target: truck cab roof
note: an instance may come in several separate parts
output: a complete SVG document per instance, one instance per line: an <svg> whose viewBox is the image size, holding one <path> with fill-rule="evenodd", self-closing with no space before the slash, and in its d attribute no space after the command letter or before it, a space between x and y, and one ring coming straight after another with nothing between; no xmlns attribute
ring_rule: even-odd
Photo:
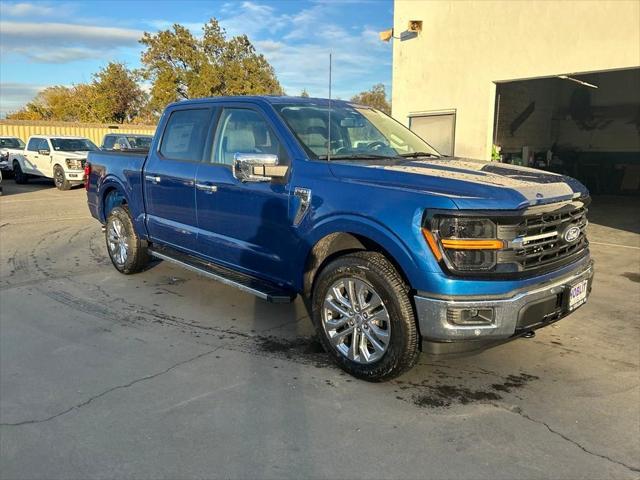
<svg viewBox="0 0 640 480"><path fill-rule="evenodd" d="M356 106L366 108L371 108L350 101L322 98L286 96L277 96L264 95L260 96L232 96L206 97L181 101L172 103L168 107L180 106L188 104L214 103L231 101L244 102L263 104L282 104L319 105L328 106L330 102L333 106Z"/></svg>
<svg viewBox="0 0 640 480"><path fill-rule="evenodd" d="M33 135L32 135L28 138L42 138L49 139L53 138L68 139L87 139L87 137L78 136L58 135L37 134Z"/></svg>

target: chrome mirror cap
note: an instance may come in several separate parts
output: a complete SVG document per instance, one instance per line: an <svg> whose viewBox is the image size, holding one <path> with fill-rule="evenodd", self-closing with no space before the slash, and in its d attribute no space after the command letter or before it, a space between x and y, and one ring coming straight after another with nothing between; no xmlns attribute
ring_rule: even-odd
<svg viewBox="0 0 640 480"><path fill-rule="evenodd" d="M243 182L258 182L269 181L273 178L286 176L287 167L278 165L278 156L273 154L253 153L235 153L234 158L233 174L235 178Z"/></svg>

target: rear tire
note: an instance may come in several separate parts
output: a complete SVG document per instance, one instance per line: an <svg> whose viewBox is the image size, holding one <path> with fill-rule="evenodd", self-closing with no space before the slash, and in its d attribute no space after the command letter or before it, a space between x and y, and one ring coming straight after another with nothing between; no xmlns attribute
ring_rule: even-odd
<svg viewBox="0 0 640 480"><path fill-rule="evenodd" d="M321 343L336 363L351 375L364 380L378 382L396 377L410 368L417 362L419 355L419 336L408 287L390 261L378 252L353 252L332 261L322 270L314 284L312 300L312 319Z"/></svg>
<svg viewBox="0 0 640 480"><path fill-rule="evenodd" d="M71 189L71 184L66 178L63 168L59 165L55 165L53 174L54 178L54 183L57 189L64 191Z"/></svg>
<svg viewBox="0 0 640 480"><path fill-rule="evenodd" d="M16 184L26 184L28 181L28 177L22 170L20 165L18 161L14 161L13 164L13 168L14 180Z"/></svg>
<svg viewBox="0 0 640 480"><path fill-rule="evenodd" d="M106 243L109 256L115 268L120 272L124 274L131 274L139 272L144 269L149 260L149 256L146 243L136 234L130 214L126 206L120 206L112 209L108 217L106 225L105 236Z"/></svg>

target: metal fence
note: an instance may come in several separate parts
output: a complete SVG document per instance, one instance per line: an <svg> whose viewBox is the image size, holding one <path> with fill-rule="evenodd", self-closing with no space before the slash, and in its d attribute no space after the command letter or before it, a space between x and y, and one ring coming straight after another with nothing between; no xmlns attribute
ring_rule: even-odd
<svg viewBox="0 0 640 480"><path fill-rule="evenodd" d="M148 125L116 125L94 124L87 124L68 122L38 121L14 120L0 120L0 136L13 136L18 137L26 142L29 137L33 135L61 135L86 137L93 141L96 145L100 145L105 134L110 133L147 134L153 135L156 127Z"/></svg>

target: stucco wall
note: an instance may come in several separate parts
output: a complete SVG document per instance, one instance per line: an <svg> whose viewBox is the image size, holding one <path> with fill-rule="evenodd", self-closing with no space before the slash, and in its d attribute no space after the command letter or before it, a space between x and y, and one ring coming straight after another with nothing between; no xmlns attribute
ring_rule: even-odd
<svg viewBox="0 0 640 480"><path fill-rule="evenodd" d="M423 20L423 31L415 38L404 40L394 39L392 100L394 117L408 125L408 114L413 112L452 109L457 110L455 148L456 155L489 159L491 150L495 96L495 82L573 73L636 67L640 66L640 2L636 0L586 1L454 1L394 0L394 32L397 37L406 29L409 20Z"/></svg>

